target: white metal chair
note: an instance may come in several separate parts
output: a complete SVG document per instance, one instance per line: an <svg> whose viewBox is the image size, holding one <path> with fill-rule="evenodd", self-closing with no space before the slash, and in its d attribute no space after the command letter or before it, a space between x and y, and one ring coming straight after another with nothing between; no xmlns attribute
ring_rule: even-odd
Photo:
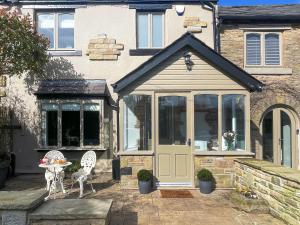
<svg viewBox="0 0 300 225"><path fill-rule="evenodd" d="M57 178L61 186L62 192L65 193L65 190L63 184L63 180L65 175L63 169L61 168L51 168L51 167L45 171L45 178L47 182L46 190L49 191L50 191L51 185L53 182L55 178L56 180L55 175L59 176ZM46 155L43 157L46 158L50 161L53 160L59 160L64 159L64 156L60 151L54 150L47 152ZM56 170L58 169L62 171L53 171L56 169Z"/></svg>
<svg viewBox="0 0 300 225"><path fill-rule="evenodd" d="M80 193L79 197L80 199L83 195L84 187L84 181L85 183L88 179L92 180L92 176L91 174L92 170L96 165L96 153L93 151L87 151L83 156L81 160L81 166L82 168L77 172L73 173L71 177L72 182L71 191L75 182L79 182L80 188ZM94 193L95 191L91 182L90 184L91 188Z"/></svg>

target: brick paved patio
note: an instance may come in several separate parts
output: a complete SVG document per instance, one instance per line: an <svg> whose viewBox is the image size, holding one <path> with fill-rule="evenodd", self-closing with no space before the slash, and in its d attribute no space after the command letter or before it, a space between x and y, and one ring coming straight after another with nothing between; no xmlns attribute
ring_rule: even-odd
<svg viewBox="0 0 300 225"><path fill-rule="evenodd" d="M202 195L196 190L190 191L195 198L183 199L172 199L160 198L160 191L155 191L148 195L141 195L136 191L121 191L119 184L111 180L111 174L102 174L94 180L96 193L92 193L87 185L84 198L108 199L113 197L114 201L112 209L111 225L172 225L203 225L278 225L286 224L268 214L250 214L237 210L230 202L227 198L229 191L216 191L209 195ZM13 178L8 181L6 186L3 190L14 190L35 189L43 187L45 184L44 177L40 175L26 175ZM74 189L73 192L65 196L59 194L58 198L76 198L78 195L78 189ZM67 189L69 186L69 179L66 182Z"/></svg>

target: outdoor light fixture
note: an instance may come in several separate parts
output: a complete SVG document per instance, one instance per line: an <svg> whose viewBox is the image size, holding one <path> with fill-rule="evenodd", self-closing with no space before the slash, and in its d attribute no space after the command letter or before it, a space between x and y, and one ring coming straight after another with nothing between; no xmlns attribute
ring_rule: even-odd
<svg viewBox="0 0 300 225"><path fill-rule="evenodd" d="M188 70L190 71L192 68L191 53L190 55L187 51L184 55L184 60Z"/></svg>

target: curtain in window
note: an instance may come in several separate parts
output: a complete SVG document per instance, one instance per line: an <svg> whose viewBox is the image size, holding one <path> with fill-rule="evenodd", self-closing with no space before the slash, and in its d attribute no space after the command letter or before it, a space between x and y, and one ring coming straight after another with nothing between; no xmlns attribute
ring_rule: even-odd
<svg viewBox="0 0 300 225"><path fill-rule="evenodd" d="M247 34L246 37L246 64L249 65L261 65L261 38L260 34L255 34L251 33L253 34Z"/></svg>
<svg viewBox="0 0 300 225"><path fill-rule="evenodd" d="M138 14L137 17L137 40L138 38L137 43L138 48L147 48L148 46L148 26L148 14Z"/></svg>
<svg viewBox="0 0 300 225"><path fill-rule="evenodd" d="M152 135L151 126L152 122L151 117L151 96L143 95L130 95L124 97L124 105L125 103L124 112L124 151L151 150L151 143Z"/></svg>
<svg viewBox="0 0 300 225"><path fill-rule="evenodd" d="M265 64L268 65L280 65L280 48L279 35L277 34L266 34L265 37Z"/></svg>

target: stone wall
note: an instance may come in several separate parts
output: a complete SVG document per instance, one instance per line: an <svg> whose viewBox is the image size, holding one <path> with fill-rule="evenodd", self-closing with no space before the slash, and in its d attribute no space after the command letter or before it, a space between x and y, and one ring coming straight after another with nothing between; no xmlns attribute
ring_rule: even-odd
<svg viewBox="0 0 300 225"><path fill-rule="evenodd" d="M137 156L123 155L120 157L121 171L121 188L124 189L136 189L138 188L138 184L137 175L138 171L142 169L145 169L153 171L153 157L152 155L148 156Z"/></svg>
<svg viewBox="0 0 300 225"><path fill-rule="evenodd" d="M121 50L125 49L123 44L117 44L115 39L108 38L105 36L106 37L101 37L92 39L89 41L88 48L86 55L88 55L90 60L117 60L119 55L121 54Z"/></svg>
<svg viewBox="0 0 300 225"><path fill-rule="evenodd" d="M216 188L233 188L234 186L234 179L235 175L234 164L234 160L239 157L233 156L219 156L221 157L215 156L195 156L194 159L195 181L195 185L198 186L197 172L203 168L209 169L212 172L216 182Z"/></svg>
<svg viewBox="0 0 300 225"><path fill-rule="evenodd" d="M235 180L235 184L238 189L248 187L252 188L255 192L269 204L271 214L286 221L289 224L296 225L300 225L300 171L275 165L268 162L257 160L251 160L236 160L235 163L236 176Z"/></svg>

